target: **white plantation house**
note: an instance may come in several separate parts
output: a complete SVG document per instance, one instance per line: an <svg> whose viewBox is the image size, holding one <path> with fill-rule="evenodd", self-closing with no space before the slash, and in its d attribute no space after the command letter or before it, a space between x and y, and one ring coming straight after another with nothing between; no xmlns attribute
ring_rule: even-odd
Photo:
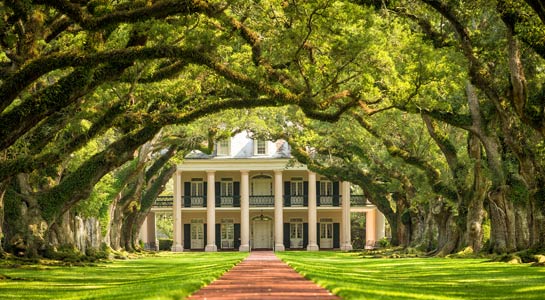
<svg viewBox="0 0 545 300"><path fill-rule="evenodd" d="M155 248L157 238L155 220L157 214L172 213L174 225L173 251L202 250L208 251L229 250L249 251L253 249L271 249L277 251L288 249L305 249L311 251L322 249L332 249L351 250L350 212L366 212L366 234L367 246L384 237L384 216L361 195L352 195L350 182L336 182L308 170L305 165L289 163L291 158L288 144L282 140L274 142L252 139L250 132L241 132L231 138L217 142L215 151L211 156L195 151L188 155L182 164L178 165L173 178L173 197L159 197L142 227L140 235L147 247Z"/></svg>

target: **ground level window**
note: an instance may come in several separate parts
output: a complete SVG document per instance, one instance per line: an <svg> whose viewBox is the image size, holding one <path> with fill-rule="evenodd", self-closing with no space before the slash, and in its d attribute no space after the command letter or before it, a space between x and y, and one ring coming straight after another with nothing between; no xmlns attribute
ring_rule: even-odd
<svg viewBox="0 0 545 300"><path fill-rule="evenodd" d="M194 249L202 249L204 246L204 224L203 219L192 219L191 222L191 248Z"/></svg>
<svg viewBox="0 0 545 300"><path fill-rule="evenodd" d="M229 219L224 219L226 220L222 220L221 229L221 248L224 249L234 248L234 227L233 220Z"/></svg>
<svg viewBox="0 0 545 300"><path fill-rule="evenodd" d="M320 238L323 239L332 239L333 237L333 224L331 223L321 223L320 226Z"/></svg>
<svg viewBox="0 0 545 300"><path fill-rule="evenodd" d="M290 223L290 248L302 248L303 246L303 223Z"/></svg>
<svg viewBox="0 0 545 300"><path fill-rule="evenodd" d="M320 223L320 247L325 249L332 248L333 248L333 223Z"/></svg>

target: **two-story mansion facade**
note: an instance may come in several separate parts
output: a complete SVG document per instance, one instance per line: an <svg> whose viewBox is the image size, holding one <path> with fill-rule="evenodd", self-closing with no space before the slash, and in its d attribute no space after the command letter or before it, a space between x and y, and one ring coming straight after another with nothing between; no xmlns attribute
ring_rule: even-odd
<svg viewBox="0 0 545 300"><path fill-rule="evenodd" d="M172 251L197 250L213 251L224 250L249 251L253 249L272 249L279 252L288 249L305 249L309 250L330 249L352 250L350 219L351 211L366 212L366 240L372 242L384 237L384 217L375 207L363 201L363 196L354 196L350 194L351 187L349 182L336 182L308 170L305 165L293 163L290 159L289 146L283 141L272 142L251 139L249 132L242 132L227 140L218 141L213 156L194 151L178 166L173 178L173 199L158 200L142 227L141 237L146 244L155 245L155 214L172 211L174 232ZM351 207L351 203L357 203L356 207Z"/></svg>

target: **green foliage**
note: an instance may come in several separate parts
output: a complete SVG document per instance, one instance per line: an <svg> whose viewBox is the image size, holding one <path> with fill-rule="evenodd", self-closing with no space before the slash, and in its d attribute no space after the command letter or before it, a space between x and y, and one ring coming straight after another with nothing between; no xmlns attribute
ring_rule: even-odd
<svg viewBox="0 0 545 300"><path fill-rule="evenodd" d="M159 239L159 250L162 251L171 251L172 246L173 244L173 240L171 239Z"/></svg>
<svg viewBox="0 0 545 300"><path fill-rule="evenodd" d="M384 237L379 240L378 239L378 244L381 248L385 248L390 247L390 242L388 238Z"/></svg>
<svg viewBox="0 0 545 300"><path fill-rule="evenodd" d="M156 218L156 226L157 234L160 236L164 236L168 238L168 239L172 239L173 237L174 228L173 219L171 214L159 214Z"/></svg>

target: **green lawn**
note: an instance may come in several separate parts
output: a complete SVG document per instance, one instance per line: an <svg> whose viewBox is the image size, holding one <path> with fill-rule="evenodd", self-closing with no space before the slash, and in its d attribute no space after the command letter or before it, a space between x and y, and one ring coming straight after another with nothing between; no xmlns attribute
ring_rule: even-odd
<svg viewBox="0 0 545 300"><path fill-rule="evenodd" d="M482 259L407 258L399 259L384 259L362 258L356 253L326 252L302 252L277 253L278 256L306 277L311 279L344 299L476 299L545 299L545 268L526 265L515 265L487 262Z"/></svg>
<svg viewBox="0 0 545 300"><path fill-rule="evenodd" d="M95 266L77 267L34 265L23 265L16 268L10 267L0 263L0 299L172 299L182 299L219 276L245 257L248 254L235 252L221 253L161 253L156 256L105 263L100 263Z"/></svg>

